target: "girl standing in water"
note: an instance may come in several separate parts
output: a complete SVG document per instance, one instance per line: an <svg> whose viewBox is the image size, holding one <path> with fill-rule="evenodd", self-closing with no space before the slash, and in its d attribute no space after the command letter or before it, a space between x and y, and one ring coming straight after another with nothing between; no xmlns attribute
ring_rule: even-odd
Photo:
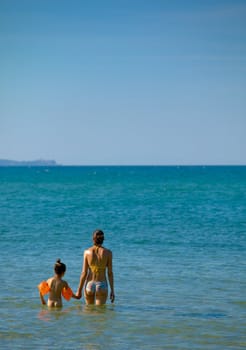
<svg viewBox="0 0 246 350"><path fill-rule="evenodd" d="M58 259L54 265L54 269L55 275L47 280L48 281L42 281L38 286L41 302L44 305L46 305L46 302L44 298L44 295L49 293L48 301L47 303L49 307L62 307L62 295L66 300L70 300L71 297L78 299L78 297L74 295L72 291L67 282L62 279L66 271L66 264L62 263L60 259Z"/></svg>

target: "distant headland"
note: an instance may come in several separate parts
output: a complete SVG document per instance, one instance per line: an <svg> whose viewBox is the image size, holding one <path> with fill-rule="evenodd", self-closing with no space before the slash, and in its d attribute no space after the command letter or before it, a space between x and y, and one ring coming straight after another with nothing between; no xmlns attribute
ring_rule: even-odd
<svg viewBox="0 0 246 350"><path fill-rule="evenodd" d="M57 164L55 160L47 160L41 159L30 161L20 161L4 159L0 159L0 166L59 166L59 164Z"/></svg>

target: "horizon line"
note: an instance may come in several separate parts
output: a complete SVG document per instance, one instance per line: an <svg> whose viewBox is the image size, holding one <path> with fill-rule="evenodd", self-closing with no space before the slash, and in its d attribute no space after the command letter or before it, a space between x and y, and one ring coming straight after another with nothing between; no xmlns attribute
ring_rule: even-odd
<svg viewBox="0 0 246 350"><path fill-rule="evenodd" d="M0 163L0 167L53 167L51 168L58 167L230 167L238 167L240 166L245 168L246 164L214 164L205 164L207 163L201 164L58 164L58 163L53 165L47 164L17 164L1 165ZM28 163L30 161L24 161ZM32 163L31 160L30 163Z"/></svg>

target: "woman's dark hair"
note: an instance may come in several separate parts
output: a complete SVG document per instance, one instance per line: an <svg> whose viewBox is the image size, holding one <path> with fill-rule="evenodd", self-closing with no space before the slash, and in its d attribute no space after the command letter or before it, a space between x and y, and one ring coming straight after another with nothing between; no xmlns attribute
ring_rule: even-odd
<svg viewBox="0 0 246 350"><path fill-rule="evenodd" d="M96 229L93 233L93 240L95 245L101 245L103 243L104 239L104 234L102 230L97 229L97 231Z"/></svg>
<svg viewBox="0 0 246 350"><path fill-rule="evenodd" d="M66 269L66 265L63 263L62 263L60 259L58 259L55 264L54 266L54 270L57 275L63 275L61 274L65 273Z"/></svg>
<svg viewBox="0 0 246 350"><path fill-rule="evenodd" d="M96 236L104 235L104 232L102 230L98 229L96 229L93 233L93 237Z"/></svg>

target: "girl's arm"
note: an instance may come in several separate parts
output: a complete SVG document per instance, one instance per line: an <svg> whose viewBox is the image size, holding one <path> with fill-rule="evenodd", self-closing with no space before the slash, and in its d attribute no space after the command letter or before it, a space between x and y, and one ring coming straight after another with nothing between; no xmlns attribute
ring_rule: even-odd
<svg viewBox="0 0 246 350"><path fill-rule="evenodd" d="M39 291L39 294L41 302L44 305L46 305L46 302L44 298L44 295L49 293L50 289L50 287L48 283L49 279L48 281L42 281L37 287Z"/></svg>
<svg viewBox="0 0 246 350"><path fill-rule="evenodd" d="M79 299L73 292L71 288L70 287L67 282L64 281L64 286L62 290L62 296L68 301L72 298Z"/></svg>
<svg viewBox="0 0 246 350"><path fill-rule="evenodd" d="M40 293L42 292L39 292L40 298L42 305L46 305L46 302L42 294Z"/></svg>

